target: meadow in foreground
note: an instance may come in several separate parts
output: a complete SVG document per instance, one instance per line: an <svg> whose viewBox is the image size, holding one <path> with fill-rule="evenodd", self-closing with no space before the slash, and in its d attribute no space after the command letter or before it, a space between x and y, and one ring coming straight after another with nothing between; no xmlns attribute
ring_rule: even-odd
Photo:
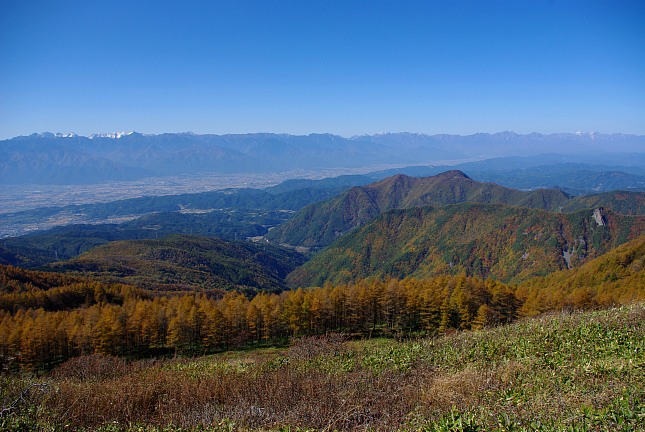
<svg viewBox="0 0 645 432"><path fill-rule="evenodd" d="M234 352L197 358L132 361L95 355L71 359L44 377L2 374L0 389L0 430L91 430L114 431L211 430L215 431L274 430L310 430L523 431L546 430L587 431L629 431L645 429L645 304L638 304L609 310L551 314L490 329L454 333L439 337L398 341L391 339L353 340L334 334L294 340L289 348Z"/></svg>

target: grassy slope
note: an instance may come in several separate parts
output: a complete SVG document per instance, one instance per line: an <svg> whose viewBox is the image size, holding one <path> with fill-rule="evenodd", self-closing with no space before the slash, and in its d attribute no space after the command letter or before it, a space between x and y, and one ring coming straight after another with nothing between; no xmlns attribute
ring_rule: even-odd
<svg viewBox="0 0 645 432"><path fill-rule="evenodd" d="M232 353L193 359L127 363L120 359L96 357L77 358L63 365L49 377L36 380L3 375L0 398L5 407L30 383L42 383L47 387L33 387L22 410L12 412L0 418L0 427L6 430L62 430L66 428L100 430L171 430L201 427L211 430L424 430L463 431L490 430L519 431L552 430L589 431L632 431L645 429L645 305L639 304L616 309L572 314L552 314L503 327L410 341L380 340L345 342L333 337L299 340L290 349Z"/></svg>

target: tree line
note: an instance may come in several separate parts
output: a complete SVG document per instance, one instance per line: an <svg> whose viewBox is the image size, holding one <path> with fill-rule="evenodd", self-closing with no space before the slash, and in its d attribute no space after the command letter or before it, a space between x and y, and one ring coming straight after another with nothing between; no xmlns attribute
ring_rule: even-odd
<svg viewBox="0 0 645 432"><path fill-rule="evenodd" d="M33 370L47 369L71 357L95 353L139 357L167 354L201 354L242 347L284 343L291 337L343 332L355 337L431 335L452 330L467 330L508 323L518 318L564 308L585 309L645 301L645 236L608 253L578 269L553 273L545 277L532 279L518 286L467 276L440 276L421 280L409 278L400 279L371 280L275 293L261 292L251 298L239 292L230 292L218 297L203 293L183 293L161 295L124 284L110 284L85 278L0 266L0 366L18 365Z"/></svg>
<svg viewBox="0 0 645 432"><path fill-rule="evenodd" d="M16 294L0 295L0 355L6 364L12 360L29 369L45 369L73 356L95 353L131 356L146 356L161 353L207 353L245 346L276 343L297 336L342 332L359 337L378 335L400 336L437 333L451 329L468 329L509 322L516 318L519 302L510 287L494 282L463 276L444 276L426 280L406 280L365 281L355 284L286 291L279 294L261 293L250 299L241 293L230 292L217 300L202 294L189 294L159 297L143 296L141 291L122 286L87 285L77 284L64 289L54 288L50 294L64 292L64 298L77 298L74 309L55 308L46 292L22 294L27 309L7 300Z"/></svg>

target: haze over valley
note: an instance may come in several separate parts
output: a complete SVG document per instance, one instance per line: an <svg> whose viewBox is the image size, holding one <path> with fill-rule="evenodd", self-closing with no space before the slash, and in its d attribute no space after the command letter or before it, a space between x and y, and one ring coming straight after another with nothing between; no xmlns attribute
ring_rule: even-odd
<svg viewBox="0 0 645 432"><path fill-rule="evenodd" d="M408 133L361 136L348 139L331 135L296 136L268 134L231 135L227 136L184 134L143 135L135 133L80 137L73 134L35 134L2 142L1 181L4 185L0 200L4 222L0 237L72 223L116 222L136 217L136 213L115 215L101 219L89 217L69 206L147 196L172 195L236 188L259 188L271 186L292 178L317 179L342 175L363 175L362 184L399 172L421 175L432 175L454 167L464 170L473 178L527 190L539 188L559 188L573 195L619 189L637 191L645 190L645 157L639 152L645 144L644 136L588 134L521 135L507 132L466 136L446 135L430 136ZM50 214L35 220L22 213L13 218L7 213L55 206L66 208L57 216Z"/></svg>

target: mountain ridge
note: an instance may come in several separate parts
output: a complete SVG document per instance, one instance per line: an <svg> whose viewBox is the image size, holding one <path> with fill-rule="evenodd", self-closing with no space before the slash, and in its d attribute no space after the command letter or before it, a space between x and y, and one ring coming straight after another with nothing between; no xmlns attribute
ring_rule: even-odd
<svg viewBox="0 0 645 432"><path fill-rule="evenodd" d="M293 246L324 247L351 229L362 225L372 218L389 209L418 207L428 205L442 205L463 202L480 202L506 204L555 210L569 201L570 196L561 191L553 189L542 189L526 192L503 187L492 183L476 182L459 170L451 170L435 176L418 178L401 174L364 186L354 187L339 196L305 207L289 220L271 231L265 236L268 241Z"/></svg>
<svg viewBox="0 0 645 432"><path fill-rule="evenodd" d="M326 282L345 283L370 277L419 278L464 272L469 275L485 278L490 277L505 282L516 282L567 268L573 268L645 233L645 216L625 216L613 212L587 209L572 213L555 213L540 209L477 203L461 203L438 207L421 207L391 210L340 238L290 274L287 279L291 286L320 286Z"/></svg>
<svg viewBox="0 0 645 432"><path fill-rule="evenodd" d="M216 135L210 134L170 133L150 135L134 132L127 134L116 133L85 137L74 134L34 134L0 141L0 184L85 184L113 180L130 180L148 177L204 173L272 172L299 169L352 168L383 164L415 163L421 161L450 160L508 155L527 155L552 151L571 153L582 152L620 152L639 151L645 143L645 136L616 134L579 135L575 134L534 134L522 135L513 133L460 135L432 135L401 133L347 137L329 134L294 135L265 133ZM65 161L71 158L78 161L76 167L83 175L64 171Z"/></svg>

